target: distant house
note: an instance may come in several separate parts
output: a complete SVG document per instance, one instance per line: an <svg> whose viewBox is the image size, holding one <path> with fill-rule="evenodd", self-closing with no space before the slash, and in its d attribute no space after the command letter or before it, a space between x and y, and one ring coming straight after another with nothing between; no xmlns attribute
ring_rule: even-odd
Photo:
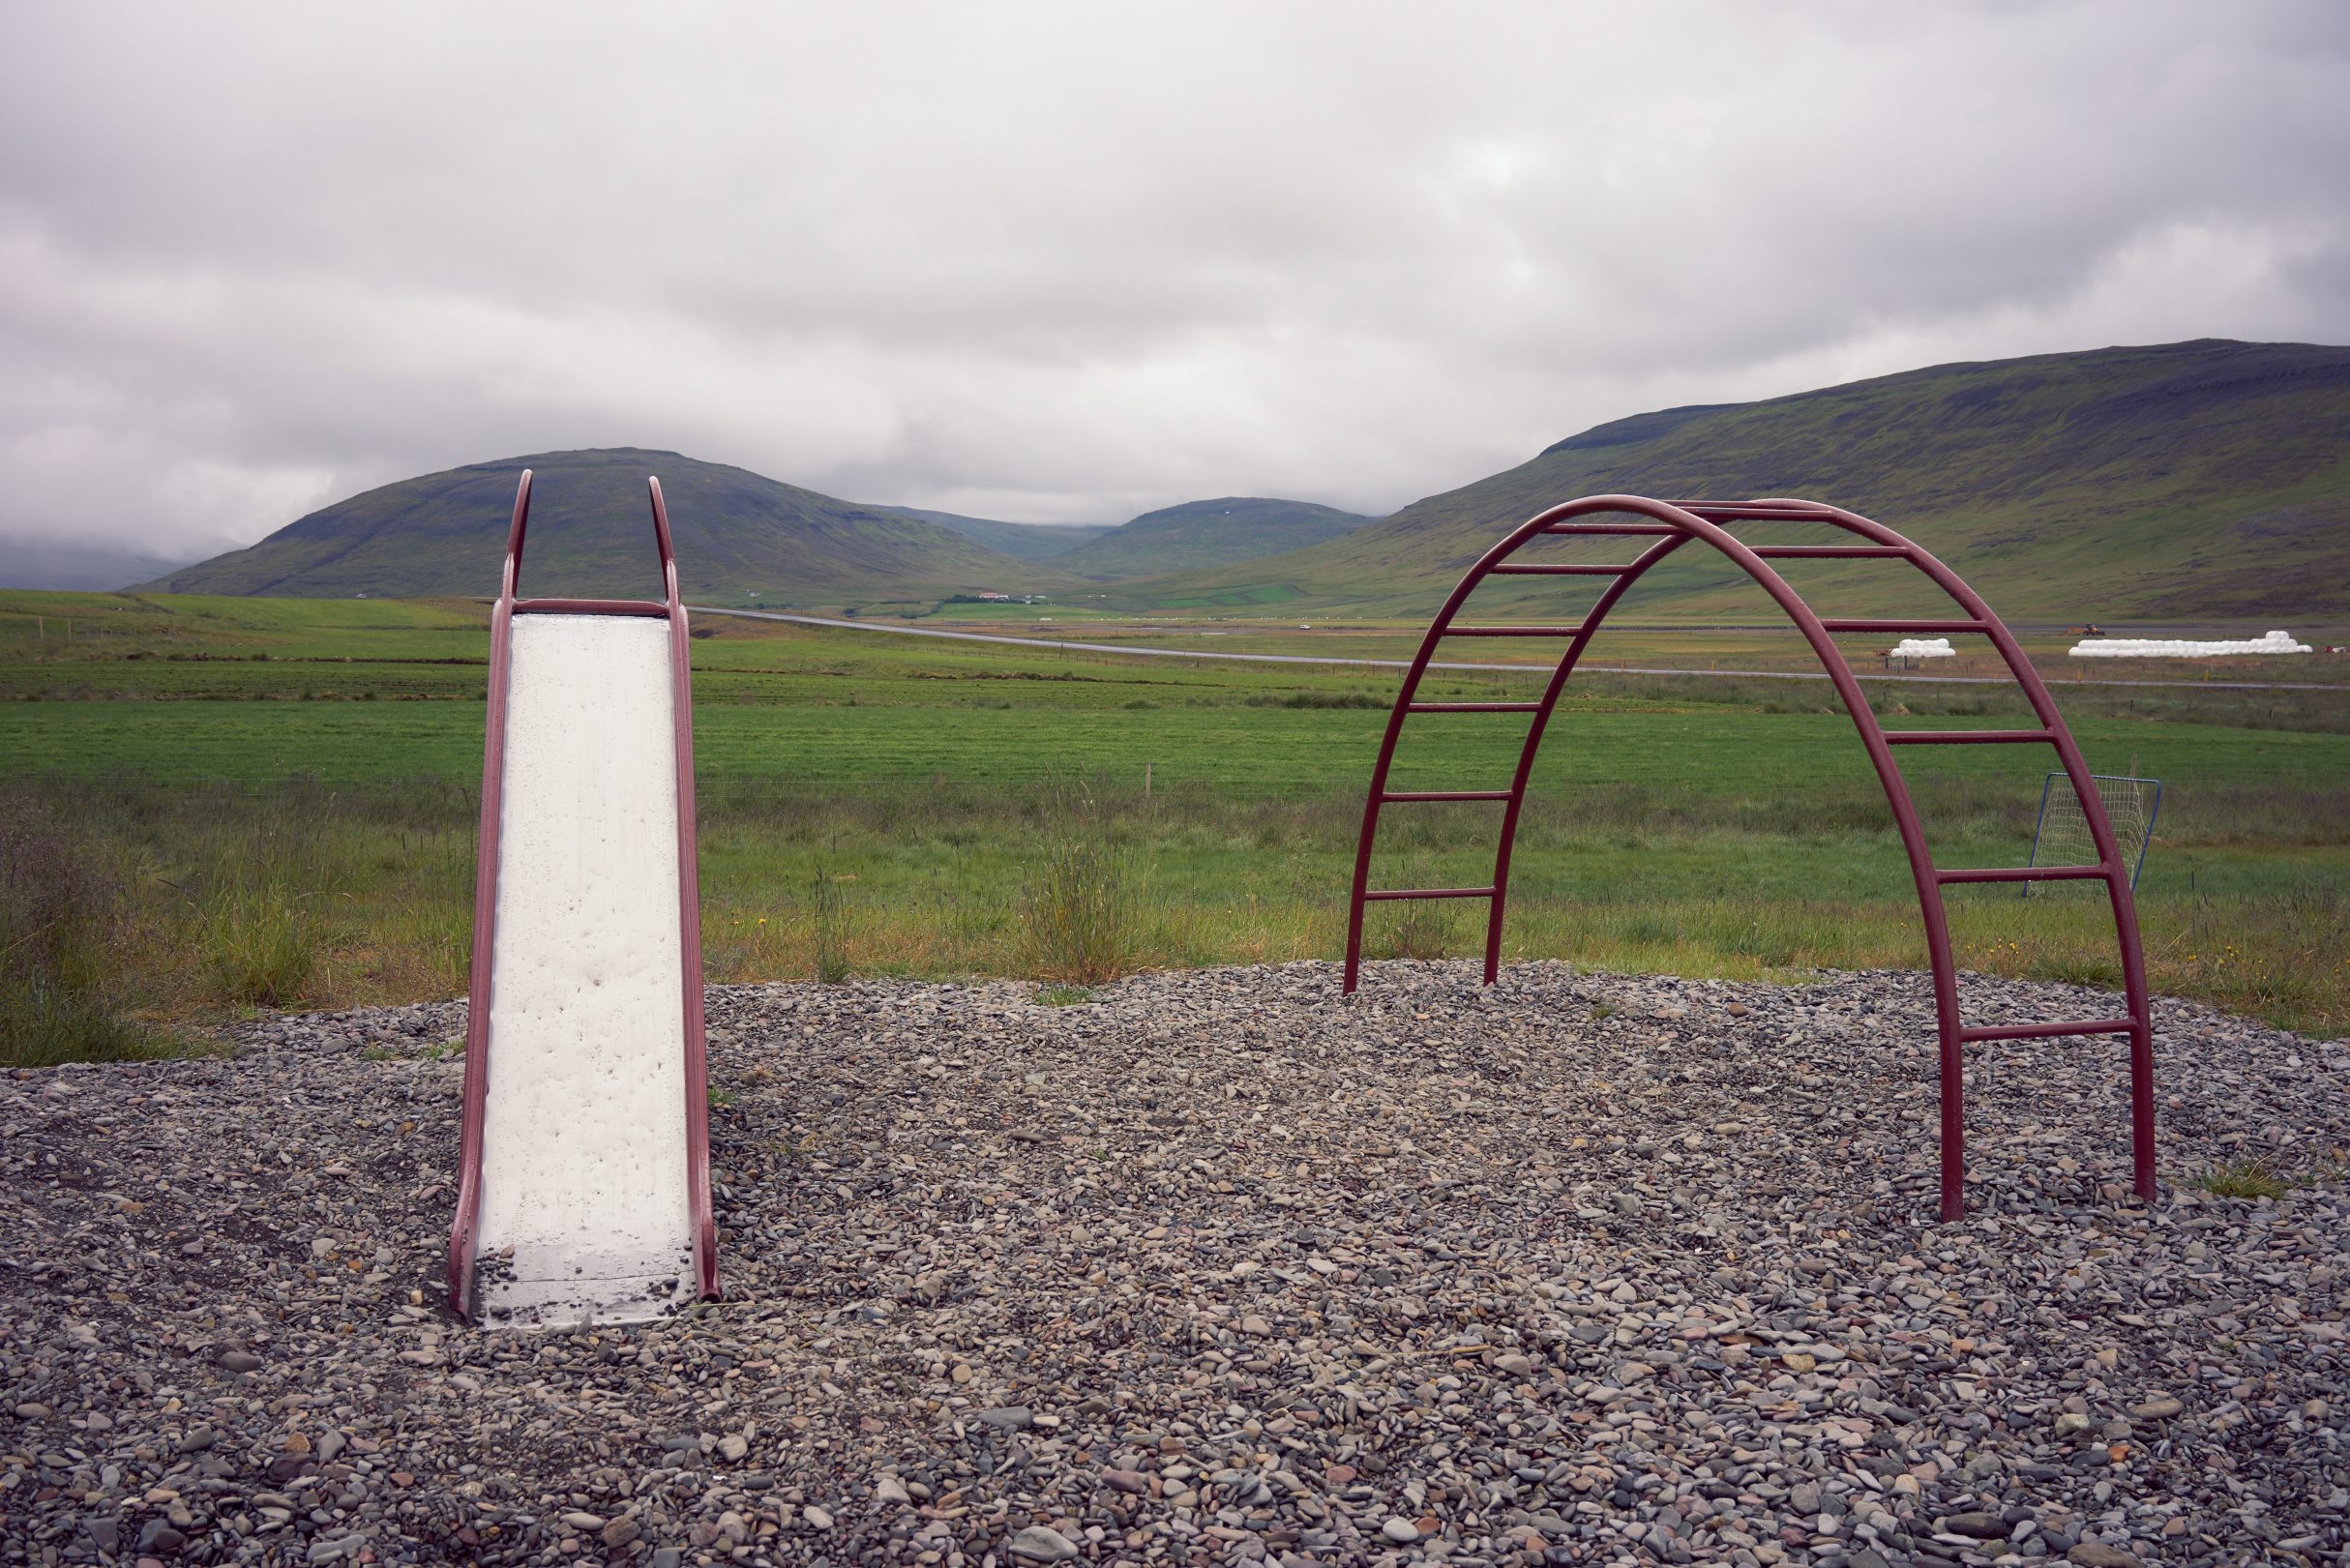
<svg viewBox="0 0 2350 1568"><path fill-rule="evenodd" d="M1001 592L984 591L975 596L982 602L1008 602L1011 596Z"/></svg>

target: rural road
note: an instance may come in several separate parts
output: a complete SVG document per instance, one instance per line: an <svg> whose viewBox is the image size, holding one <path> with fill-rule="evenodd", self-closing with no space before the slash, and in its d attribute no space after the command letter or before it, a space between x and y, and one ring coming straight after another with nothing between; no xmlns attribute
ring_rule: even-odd
<svg viewBox="0 0 2350 1568"><path fill-rule="evenodd" d="M803 624L809 626L1035 648L1160 657L1314 666L1408 668L1409 661L1159 648L1097 642L1045 639L899 626L784 613L688 606L688 612ZM2333 683L2282 683L2083 680L2076 684L2137 688L2179 687L2201 689L2282 691L2327 691L2344 689ZM1705 670L1614 665L1591 667L1596 672L1807 680L1829 680L1825 671ZM1866 679L1925 684L2013 684L2004 677L1856 673ZM1431 662L1429 669L1527 672L1540 666ZM2042 678L2052 684L2074 684L2044 673Z"/></svg>

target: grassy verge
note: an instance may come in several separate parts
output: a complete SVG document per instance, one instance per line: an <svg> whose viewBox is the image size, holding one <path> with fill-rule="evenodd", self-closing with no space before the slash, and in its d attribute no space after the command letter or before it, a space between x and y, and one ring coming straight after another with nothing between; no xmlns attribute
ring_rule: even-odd
<svg viewBox="0 0 2350 1568"><path fill-rule="evenodd" d="M0 797L0 941L13 943L0 977L8 997L0 1021L0 1059L14 1065L156 1053L186 1048L180 1025L265 1007L319 1006L452 995L462 991L470 940L471 793L426 783L355 794L293 783L259 790L228 786L171 786L119 783L107 786L18 785Z"/></svg>
<svg viewBox="0 0 2350 1568"><path fill-rule="evenodd" d="M131 891L132 872L120 845L61 821L37 799L0 799L0 1064L42 1067L69 1060L120 1060L166 1053L173 1046L166 1033L129 1016L139 1000L133 979L120 965L123 953L152 947L151 932Z"/></svg>
<svg viewBox="0 0 2350 1568"><path fill-rule="evenodd" d="M1148 767L1157 792L1203 786L1217 795L1315 797L1363 783L1386 719L1375 708L1250 706L1244 700L1160 705L1166 694L1115 706L1074 706L1102 693L1053 694L1028 705L877 703L873 691L843 688L839 705L698 703L695 751L701 779L714 783L788 777L818 794L852 785L898 793L918 783L1000 790L1080 772L1139 795ZM0 765L19 776L268 783L298 771L339 784L395 784L411 777L478 781L485 705L461 702L90 702L0 703ZM1837 712L1774 713L1707 703L1692 695L1681 703L1591 700L1554 719L1533 777L1543 791L1631 786L1717 794L1770 785L1797 807L1822 785L1869 785L1873 776L1849 720ZM2292 786L2350 776L2350 736L2085 718L2072 727L2092 769L2186 783ZM1524 723L1479 713L1415 717L1397 749L1393 787L1460 789L1506 786L1519 757ZM1902 766L1920 787L1959 777L2008 789L2027 780L2034 802L2049 756L2006 746L1911 748ZM1446 682L1427 695L1432 701L1495 701L1525 696L1524 686ZM1924 716L1893 715L1891 728L2000 728L2013 725L2005 716Z"/></svg>
<svg viewBox="0 0 2350 1568"><path fill-rule="evenodd" d="M700 797L705 957L712 980L1013 975L1075 992L1132 968L1338 957L1359 799L1339 789L1287 799L1238 796L1198 784L1140 795L1066 777L999 786L947 782L835 793L763 781L707 781ZM151 1050L175 1022L259 1006L343 1006L456 995L465 985L475 803L469 788L421 781L372 787L18 784L7 803L15 845L9 887L10 1061ZM1516 857L1503 951L1508 959L1562 958L1595 969L1769 979L1823 968L1921 967L1925 957L1907 868L1881 800L1865 785L1829 784L1804 792L1618 784L1532 801ZM2154 987L2317 1034L2350 1031L2350 803L2340 791L2261 784L2176 790L2141 890L2140 916ZM1949 906L1961 964L1989 973L2113 986L2120 966L2102 902L1958 888ZM1949 864L2011 864L2029 843L2034 796L1997 783L1957 776L1920 793L1938 853ZM1463 883L1490 874L1491 814L1465 806L1392 817L1374 885ZM1482 904L1378 905L1366 934L1373 955L1465 956L1481 950ZM73 888L74 947L49 950L41 888Z"/></svg>

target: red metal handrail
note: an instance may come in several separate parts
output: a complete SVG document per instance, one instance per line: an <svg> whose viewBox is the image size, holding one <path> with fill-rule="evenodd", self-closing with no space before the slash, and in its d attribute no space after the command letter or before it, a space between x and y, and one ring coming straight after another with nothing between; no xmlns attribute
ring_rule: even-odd
<svg viewBox="0 0 2350 1568"><path fill-rule="evenodd" d="M681 598L663 493L657 478L648 478L653 528L664 579L664 602L552 599L520 600L517 596L533 483L532 470L520 474L498 600L493 606L473 938L469 971L467 1040L457 1196L448 1254L448 1298L459 1315L469 1317L481 1203L481 1172L491 1045L489 1033L494 946L513 617L517 614L601 614L664 618L669 626L677 813L688 1183L698 1293L712 1300L721 1295L709 1169L705 1027L700 950L688 618Z"/></svg>
<svg viewBox="0 0 2350 1568"><path fill-rule="evenodd" d="M2087 766L2044 685L2016 641L1978 594L1921 547L1869 518L1822 503L1787 498L1736 502L1672 502L1610 493L1586 497L1545 511L1511 531L1474 563L1440 608L1401 684L1370 780L1351 898L1344 985L1351 993L1359 982L1365 904L1393 899L1488 897L1484 983L1498 978L1511 855L1535 755L1559 697L1593 635L1631 585L1666 556L1694 540L1710 546L1744 570L1796 623L1843 699L1893 812L1919 899L1939 1021L1942 1126L1941 1213L1947 1223L1964 1215L1963 1045L1976 1040L2124 1032L2130 1036L2133 1177L2140 1198L2156 1196L2151 1010L2133 902L2124 860ZM1628 565L1588 572L1615 577L1583 619L1534 708L1509 791L1388 791L1386 784L1404 722L1414 711L1464 711L1468 705L1415 704L1413 697L1439 643L1449 635L1512 635L1510 628L1455 628L1451 622L1474 588L1488 576L1526 574L1504 566L1512 554L1537 539L1563 535L1656 536L1659 541ZM2121 953L2127 1017L1974 1030L1963 1026L1942 885L2053 875L2106 883ZM2099 860L2096 866L2018 872L2008 869L1937 870L1892 745L2053 744L2082 804ZM1988 638L2034 709L2039 729L1979 732L1884 731L1832 640L1835 632L1896 631L1981 635ZM1491 889L1371 890L1369 872L1382 807L1396 801L1505 798ZM1921 572L1967 614L1963 621L1908 617L1822 619L1767 562L1767 558L1901 558ZM1829 524L1868 541L1864 546L1746 546L1725 531L1722 522L1789 519ZM1581 523L1583 516L1628 513L1651 520L1635 523ZM1496 704L1485 711L1523 711L1519 704Z"/></svg>
<svg viewBox="0 0 2350 1568"><path fill-rule="evenodd" d="M649 500L663 572L669 631L677 808L677 845L682 984L681 992L685 1045L684 1095L688 1144L688 1183L699 1294L705 1299L721 1298L709 1161L706 1034L700 933L689 623L681 596L665 499L658 477L648 476Z"/></svg>

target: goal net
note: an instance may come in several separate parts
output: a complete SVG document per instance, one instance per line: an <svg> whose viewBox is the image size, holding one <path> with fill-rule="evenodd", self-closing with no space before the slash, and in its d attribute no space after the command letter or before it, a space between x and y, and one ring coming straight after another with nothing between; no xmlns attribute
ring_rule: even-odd
<svg viewBox="0 0 2350 1568"><path fill-rule="evenodd" d="M2080 799L2067 773L2060 771L2046 775L2029 867L2037 868L2097 865L2099 857ZM2115 836L2121 856L2129 867L2130 887L2134 890L2158 808L2160 781L2131 777L2092 776L2094 784ZM2045 895L2068 887L2094 892L2094 883L2066 881L2024 882L2023 895Z"/></svg>

